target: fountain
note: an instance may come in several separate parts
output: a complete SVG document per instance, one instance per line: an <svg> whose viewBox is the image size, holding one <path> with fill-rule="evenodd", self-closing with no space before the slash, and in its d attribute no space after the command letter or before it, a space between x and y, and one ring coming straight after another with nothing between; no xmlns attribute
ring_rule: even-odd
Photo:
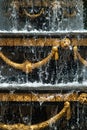
<svg viewBox="0 0 87 130"><path fill-rule="evenodd" d="M86 48L87 50L87 45L86 14L87 7L86 6L86 0L23 0L1 0L0 3L0 67L0 126L0 130L43 130L41 129L48 130L87 130L87 86L86 84L87 80L87 55Z"/></svg>

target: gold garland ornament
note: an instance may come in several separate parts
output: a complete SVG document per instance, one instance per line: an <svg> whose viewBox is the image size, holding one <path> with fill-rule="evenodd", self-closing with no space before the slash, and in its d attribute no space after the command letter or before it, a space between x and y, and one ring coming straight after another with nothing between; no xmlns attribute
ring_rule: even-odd
<svg viewBox="0 0 87 130"><path fill-rule="evenodd" d="M65 102L64 105L63 109L56 115L48 120L38 124L32 125L17 124L12 125L0 124L0 129L3 130L41 130L50 126L50 124L56 123L56 122L64 116L66 116L66 118L68 121L71 117L70 103L69 102Z"/></svg>
<svg viewBox="0 0 87 130"><path fill-rule="evenodd" d="M15 68L23 71L27 73L32 72L33 69L41 67L41 66L47 64L45 63L49 62L49 60L54 56L56 61L57 59L58 61L58 56L59 58L58 53L58 49L55 45L53 48L52 46L52 51L51 52L47 57L40 61L35 63L33 63L27 60L24 62L20 64L18 63L16 63L12 61L8 58L1 52L0 53L0 58L9 65Z"/></svg>
<svg viewBox="0 0 87 130"><path fill-rule="evenodd" d="M65 49L69 48L71 43L70 39L69 38L65 38L60 41L60 46Z"/></svg>
<svg viewBox="0 0 87 130"><path fill-rule="evenodd" d="M74 58L75 60L79 59L81 63L85 65L86 67L87 65L87 61L83 58L81 56L79 52L78 53L78 49L77 46L74 46L73 48L74 54Z"/></svg>
<svg viewBox="0 0 87 130"><path fill-rule="evenodd" d="M39 13L35 14L30 14L29 11L28 13L26 9L24 9L24 14L28 17L32 19L34 19L40 17L43 13L44 15L44 8L42 8Z"/></svg>
<svg viewBox="0 0 87 130"><path fill-rule="evenodd" d="M41 66L47 64L45 63L49 62L52 57L54 57L55 60L58 60L59 59L58 48L59 46L65 49L69 48L69 47L71 43L71 41L67 38L62 39L64 40L60 40L60 41L57 45L52 47L52 50L50 54L45 58L38 62L34 63L31 62L27 60L26 61L22 63L18 63L14 62L7 57L1 52L0 53L0 58L9 65L16 69L22 70L23 72L28 73L32 72L33 69L41 67Z"/></svg>
<svg viewBox="0 0 87 130"><path fill-rule="evenodd" d="M67 11L63 11L63 15L66 17L74 17L78 14L77 13L75 9L72 13L67 13Z"/></svg>

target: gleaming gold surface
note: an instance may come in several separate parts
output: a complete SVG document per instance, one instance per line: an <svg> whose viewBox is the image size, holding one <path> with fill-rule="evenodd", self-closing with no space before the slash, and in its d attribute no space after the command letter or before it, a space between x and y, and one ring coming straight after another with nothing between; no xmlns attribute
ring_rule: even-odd
<svg viewBox="0 0 87 130"><path fill-rule="evenodd" d="M3 61L7 63L9 65L16 69L18 69L24 71L25 73L29 73L32 72L33 69L41 67L41 66L46 64L54 55L56 60L58 59L58 56L57 47L53 47L51 53L45 58L40 61L36 62L37 63L33 63L31 62L26 60L26 61L20 64L15 62L14 62L8 58L1 52L0 53L0 58L4 60Z"/></svg>
<svg viewBox="0 0 87 130"><path fill-rule="evenodd" d="M57 60L59 59L58 48L59 47L61 47L65 49L69 48L71 45L73 48L74 54L74 58L75 60L79 59L81 63L85 65L86 67L87 65L87 61L83 58L81 56L79 52L78 51L77 44L73 46L71 40L67 38L65 38L59 41L55 40L54 42L56 45L52 47L52 50L50 54L45 58L40 61L39 61L35 63L33 63L27 60L20 64L12 61L13 60L11 60L1 52L0 53L0 58L9 65L16 69L18 69L24 71L25 73L29 73L32 72L33 69L38 68L46 64L50 61L50 59L54 57L56 61Z"/></svg>
<svg viewBox="0 0 87 130"><path fill-rule="evenodd" d="M0 46L55 46L59 45L61 39L57 38L35 38L37 39L31 38L0 38ZM71 43L72 45L83 46L87 46L87 38L81 39L77 40L79 39L73 38L71 39Z"/></svg>
<svg viewBox="0 0 87 130"><path fill-rule="evenodd" d="M50 94L52 93L44 94L46 93L41 94L37 94L31 93L27 94L29 93L20 93L16 94L18 93L13 94L9 93L0 93L0 101L11 101L15 102L13 101L20 102L32 102L30 101L35 102L55 102L70 101L77 101L81 103L87 103L87 93L78 94L76 93L70 93L64 94L58 93Z"/></svg>
<svg viewBox="0 0 87 130"><path fill-rule="evenodd" d="M64 38L66 39L61 40L57 45L52 47L52 50L50 54L45 58L40 61L39 61L35 63L33 63L27 60L24 62L20 64L15 62L14 62L8 58L1 52L0 53L0 58L9 65L16 69L18 69L24 71L25 73L29 73L32 72L33 69L41 67L43 65L44 65L53 57L56 59L54 60L58 60L59 57L58 52L58 47L61 46L63 48L69 47L71 43L69 39L68 38Z"/></svg>
<svg viewBox="0 0 87 130"><path fill-rule="evenodd" d="M87 93L82 93L78 98L78 100L82 103L87 103Z"/></svg>

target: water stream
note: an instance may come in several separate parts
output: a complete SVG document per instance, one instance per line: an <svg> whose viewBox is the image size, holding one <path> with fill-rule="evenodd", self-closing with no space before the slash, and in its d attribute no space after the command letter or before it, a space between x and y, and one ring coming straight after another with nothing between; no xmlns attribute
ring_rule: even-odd
<svg viewBox="0 0 87 130"><path fill-rule="evenodd" d="M42 16L35 19L31 19L22 14L24 8L25 9L26 9L26 5L23 7L21 7L19 3L18 5L16 0L12 1L13 0L8 0L8 2L5 0L1 0L0 3L0 30L7 31L12 31L10 32L19 31L25 32L30 31L28 32L37 31L41 32L44 31L51 31L53 32L58 31L62 31L69 30L67 31L78 30L83 30L85 29L83 19L83 9L84 9L83 5L83 1L81 0L76 0L78 1L72 0L73 1L68 0L64 0L61 2L60 0L56 0L52 2L48 2L48 7L47 4L44 10L44 14ZM35 11L38 12L39 12L40 9L44 7L42 6L38 8L38 4L37 6L33 5L35 6ZM32 8L33 4L27 10L27 11L32 14ZM44 3L43 1L42 3ZM19 13L20 11L20 15ZM26 4L26 1L25 2ZM68 4L69 3L71 4Z"/></svg>
<svg viewBox="0 0 87 130"><path fill-rule="evenodd" d="M47 34L51 33L70 32L86 32L85 21L86 17L84 17L84 1L80 0L62 0L49 1L44 8L44 14L37 18L33 19L29 17L24 14L24 9L32 15L33 13L37 14L43 7L42 3L39 0L40 7L36 6L34 0L32 6L30 4L32 0L26 0L22 7L20 3L21 0L17 1L18 0L0 0L0 32L17 34L15 33L39 33L43 33ZM59 57L58 62L52 59L45 65L39 68L35 69L30 73L26 74L26 73L9 66L4 61L0 59L0 89L6 88L7 89L11 88L11 93L13 93L12 88L22 89L31 88L41 88L41 87L45 90L49 88L67 89L67 87L74 91L75 88L87 88L87 68L78 60L74 62L73 52L72 48L64 49L59 46ZM12 103L8 102L6 103L2 102L0 105L0 122L3 123L9 124L22 123L28 125L39 123L50 118L55 115L60 111L64 104L61 102L57 104L52 104L48 103L48 105L43 102L39 102L35 104L31 102L29 103ZM14 46L1 46L0 51L4 54L10 59L18 63L22 63L27 60L34 63L39 61L47 56L51 51L52 47L48 46L49 47L43 46L44 47L38 46L28 46L30 47ZM71 103L72 113L72 118L68 121L64 118L60 119L57 123L51 124L47 130L86 130L87 126L87 107L85 104L83 105L77 102ZM80 46L78 49L81 55L86 59L87 57L87 47ZM79 40L79 36L75 36ZM27 7L25 6L27 2Z"/></svg>
<svg viewBox="0 0 87 130"><path fill-rule="evenodd" d="M22 70L17 70L12 67L11 67L5 63L1 60L0 80L1 83L6 86L7 84L7 86L12 85L13 87L15 83L16 86L22 86L25 84L26 88L28 86L32 86L33 82L34 83L34 87L38 85L39 86L43 85L42 84L46 86L52 86L50 85L58 86L62 85L63 87L66 83L69 87L69 83L71 86L71 84L76 86L83 84L84 87L86 85L87 77L86 72L87 74L87 67L85 67L78 59L75 63L73 56L73 50L65 50L60 48L59 50L59 54L60 56L58 61L56 61L52 58L47 64L39 68L33 70L32 73L26 74L27 73L20 71ZM22 63L26 60L28 60L34 63L35 62L37 62L46 57L51 51L51 47L9 47L9 50L8 47L1 47L1 51L9 58L14 61L18 63ZM80 51L82 56L83 55L85 59L86 57L86 47L79 47L79 53ZM83 54L84 51L84 56ZM20 58L21 56L21 60ZM40 51L37 51L38 50Z"/></svg>

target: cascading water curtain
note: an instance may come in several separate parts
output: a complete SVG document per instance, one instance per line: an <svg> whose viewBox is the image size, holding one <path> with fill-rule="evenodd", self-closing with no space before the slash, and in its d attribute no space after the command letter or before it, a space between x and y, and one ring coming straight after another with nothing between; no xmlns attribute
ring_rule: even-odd
<svg viewBox="0 0 87 130"><path fill-rule="evenodd" d="M0 3L0 30L13 31L11 32L18 31L35 31L33 32L38 31L63 31L68 30L66 31L80 30L84 29L83 18L83 1L81 0L61 0L63 1L57 0L44 2L44 0L39 1L39 0L37 2L34 0L27 0L23 1L11 0L5 1L7 0L1 0Z"/></svg>
<svg viewBox="0 0 87 130"><path fill-rule="evenodd" d="M57 85L60 83L62 83L62 85L68 83L86 83L87 79L86 72L87 74L87 67L84 66L79 60L75 61L74 58L73 50L67 49L59 48L58 52L59 54L59 58L60 59L56 60L53 58L46 63L39 67L34 68L33 70L26 74L26 72L24 72L21 70L15 69L15 68L8 65L1 59L0 60L1 61L0 80L1 83L5 83L14 84L12 83L19 84L32 83L36 82L36 86L37 84L37 83L45 84L52 84ZM36 46L26 47L10 47L6 46L8 47L1 47L1 52L11 60L15 62L20 64L26 61L30 61L32 63L36 63L40 61L46 57L50 54L52 48L49 46L39 47L41 46L35 47ZM78 48L80 53L85 60L86 58L86 47L80 47Z"/></svg>

